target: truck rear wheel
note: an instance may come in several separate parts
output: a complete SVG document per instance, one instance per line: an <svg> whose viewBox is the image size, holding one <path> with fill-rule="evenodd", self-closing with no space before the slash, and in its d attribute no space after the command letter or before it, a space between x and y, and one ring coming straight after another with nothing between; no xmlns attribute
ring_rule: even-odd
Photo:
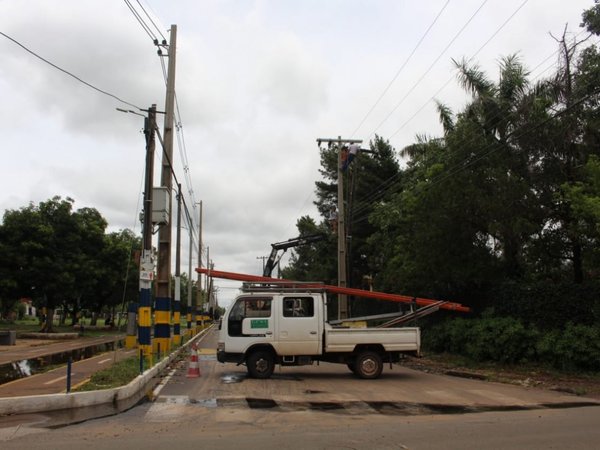
<svg viewBox="0 0 600 450"><path fill-rule="evenodd" d="M354 362L354 373L362 379L375 379L380 376L383 368L383 364L381 356L377 352L371 351L364 351L359 353Z"/></svg>
<svg viewBox="0 0 600 450"><path fill-rule="evenodd" d="M271 352L264 350L258 350L251 353L246 360L247 370L250 377L260 379L270 378L274 370L274 358Z"/></svg>

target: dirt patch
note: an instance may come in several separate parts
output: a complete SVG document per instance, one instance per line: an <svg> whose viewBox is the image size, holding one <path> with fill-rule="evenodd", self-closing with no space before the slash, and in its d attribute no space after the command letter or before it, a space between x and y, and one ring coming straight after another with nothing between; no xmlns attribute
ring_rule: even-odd
<svg viewBox="0 0 600 450"><path fill-rule="evenodd" d="M498 382L557 391L600 400L600 374L567 373L529 365L510 366L494 364L478 364L467 362L457 357L446 355L428 355L421 358L409 358L401 364L412 369L430 373L440 374Z"/></svg>

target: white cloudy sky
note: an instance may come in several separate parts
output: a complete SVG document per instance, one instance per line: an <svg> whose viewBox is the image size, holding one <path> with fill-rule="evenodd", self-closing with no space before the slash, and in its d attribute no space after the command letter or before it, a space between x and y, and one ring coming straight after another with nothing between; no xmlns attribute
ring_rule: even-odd
<svg viewBox="0 0 600 450"><path fill-rule="evenodd" d="M438 134L440 130L431 100L433 95L457 109L467 100L455 82L451 59L474 57L494 78L499 57L518 52L535 77L556 62L556 44L549 33L560 36L567 23L571 32L578 34L582 11L594 5L592 0L237 0L141 0L165 36L171 24L178 25L176 88L194 198L204 204L204 240L217 269L260 274L260 257L269 253L271 243L296 236L295 220L305 214L318 218L312 204L319 165L316 137L350 137L368 140L376 130L398 150L412 142L416 133ZM108 219L111 230L140 227L137 221L144 162L143 118L114 110L128 106L95 91L47 65L0 35L0 123L2 162L0 170L0 212L59 195L75 198L75 207L94 206ZM0 30L35 52L86 81L144 109L154 102L164 110L165 89L160 60L151 41L122 0L0 0ZM218 280L220 303L227 303L238 284ZM175 162L179 177L186 188L181 155L175 142ZM444 5L442 14L409 61L405 62ZM395 76L396 80L359 129L362 120ZM187 243L183 244L183 270L187 271ZM510 21L484 46L512 14ZM130 1L141 12L137 0Z"/></svg>

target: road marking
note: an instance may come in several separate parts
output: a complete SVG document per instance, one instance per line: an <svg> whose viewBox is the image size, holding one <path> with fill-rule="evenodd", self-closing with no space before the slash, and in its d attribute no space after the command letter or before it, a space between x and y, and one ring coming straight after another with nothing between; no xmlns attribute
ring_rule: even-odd
<svg viewBox="0 0 600 450"><path fill-rule="evenodd" d="M112 358L109 358L99 361L98 362L99 365L103 364L112 360Z"/></svg>
<svg viewBox="0 0 600 450"><path fill-rule="evenodd" d="M67 378L67 376L65 375L63 376L62 376L44 383L44 385L50 385L58 382L63 380Z"/></svg>
<svg viewBox="0 0 600 450"><path fill-rule="evenodd" d="M216 349L208 348L201 348L199 349L198 350L198 354L203 355L216 355Z"/></svg>

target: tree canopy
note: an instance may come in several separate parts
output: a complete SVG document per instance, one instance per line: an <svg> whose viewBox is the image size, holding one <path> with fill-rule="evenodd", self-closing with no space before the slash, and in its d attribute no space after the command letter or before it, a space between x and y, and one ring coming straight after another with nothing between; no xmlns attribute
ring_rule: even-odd
<svg viewBox="0 0 600 450"><path fill-rule="evenodd" d="M133 250L140 248L140 240L128 230L106 234L107 222L95 208L74 209L74 199L55 197L37 205L31 204L16 210L5 211L0 230L0 271L2 278L0 285L0 298L7 307L21 297L31 297L39 307L48 308L47 320L43 330L51 332L53 311L60 306L70 310L74 314L84 307L98 312L106 305L119 304L124 294L133 295L137 290L137 267L133 260Z"/></svg>

